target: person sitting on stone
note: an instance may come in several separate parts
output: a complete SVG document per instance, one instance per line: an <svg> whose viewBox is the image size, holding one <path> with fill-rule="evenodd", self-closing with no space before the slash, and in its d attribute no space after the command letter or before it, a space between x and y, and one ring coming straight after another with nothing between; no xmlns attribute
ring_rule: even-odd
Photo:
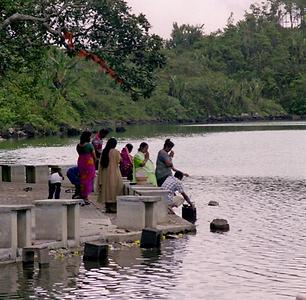
<svg viewBox="0 0 306 300"><path fill-rule="evenodd" d="M167 201L169 212L170 213L174 214L173 207L178 207L184 203L185 200L192 208L194 208L194 204L192 203L190 199L185 192L181 181L183 179L184 175L181 171L176 171L174 175L175 176L168 176L162 185L161 188L169 191L169 193L167 197ZM182 195L176 195L176 193L180 193Z"/></svg>

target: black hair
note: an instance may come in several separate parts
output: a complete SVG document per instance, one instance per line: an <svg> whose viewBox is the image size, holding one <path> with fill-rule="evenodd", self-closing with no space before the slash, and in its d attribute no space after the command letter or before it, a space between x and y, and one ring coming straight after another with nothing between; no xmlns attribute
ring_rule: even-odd
<svg viewBox="0 0 306 300"><path fill-rule="evenodd" d="M176 171L174 175L174 177L179 178L177 179L182 180L184 176L184 174L180 171Z"/></svg>
<svg viewBox="0 0 306 300"><path fill-rule="evenodd" d="M106 128L101 129L99 131L99 135L103 137L107 136L109 134L109 130Z"/></svg>
<svg viewBox="0 0 306 300"><path fill-rule="evenodd" d="M170 148L170 149L174 147L174 143L169 139L166 139L164 144L164 148Z"/></svg>
<svg viewBox="0 0 306 300"><path fill-rule="evenodd" d="M57 166L52 166L51 169L51 174L60 172L61 170L61 168Z"/></svg>
<svg viewBox="0 0 306 300"><path fill-rule="evenodd" d="M139 147L138 150L139 151L140 151L144 148L148 146L149 145L145 142L142 142Z"/></svg>
<svg viewBox="0 0 306 300"><path fill-rule="evenodd" d="M126 143L126 148L127 148L129 152L131 152L133 148L133 145L129 143L127 145Z"/></svg>
<svg viewBox="0 0 306 300"><path fill-rule="evenodd" d="M109 154L110 150L115 148L117 145L117 140L114 138L110 138L107 142L106 146L105 147L102 152L101 159L100 163L103 168L107 168L109 164Z"/></svg>
<svg viewBox="0 0 306 300"><path fill-rule="evenodd" d="M89 131L86 131L82 132L82 133L80 137L80 144L90 143L88 142L90 142L91 134L93 134Z"/></svg>

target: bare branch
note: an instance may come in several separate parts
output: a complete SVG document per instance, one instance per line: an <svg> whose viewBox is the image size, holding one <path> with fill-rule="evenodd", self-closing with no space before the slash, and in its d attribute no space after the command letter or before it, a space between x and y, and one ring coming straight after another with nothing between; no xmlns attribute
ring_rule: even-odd
<svg viewBox="0 0 306 300"><path fill-rule="evenodd" d="M5 20L4 21L1 25L0 23L0 30L3 29L12 23L13 23L17 21L25 21L40 22L44 22L47 20L44 18L40 18L28 15L16 13L12 15Z"/></svg>

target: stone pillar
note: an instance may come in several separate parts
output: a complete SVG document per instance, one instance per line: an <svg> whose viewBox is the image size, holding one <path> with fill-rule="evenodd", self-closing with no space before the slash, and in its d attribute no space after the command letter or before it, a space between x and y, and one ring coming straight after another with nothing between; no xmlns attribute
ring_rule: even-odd
<svg viewBox="0 0 306 300"><path fill-rule="evenodd" d="M32 205L0 205L0 250L5 250L7 254L7 259L16 259L17 253L17 249L31 244L31 211Z"/></svg>
<svg viewBox="0 0 306 300"><path fill-rule="evenodd" d="M117 196L117 226L122 228L136 230L141 230L147 226L150 227L156 227L158 222L157 215L157 203L161 201L160 196L150 196Z"/></svg>
<svg viewBox="0 0 306 300"><path fill-rule="evenodd" d="M74 240L76 245L74 246L78 246L80 242L80 210L79 205L68 205L67 208L67 236L68 240Z"/></svg>
<svg viewBox="0 0 306 300"><path fill-rule="evenodd" d="M35 201L35 213L36 235L36 240L51 240L60 241L63 247L67 247L68 243L68 239L73 241L77 245L79 244L80 236L80 230L79 226L80 222L79 209L79 200L63 200L58 199L54 200L41 200Z"/></svg>
<svg viewBox="0 0 306 300"><path fill-rule="evenodd" d="M18 210L17 213L17 222L18 226L17 230L18 238L18 247L22 248L25 247L29 247L31 244L31 238L32 240L31 231L31 210L29 209L27 210Z"/></svg>
<svg viewBox="0 0 306 300"><path fill-rule="evenodd" d="M48 184L48 180L50 172L49 169L50 168L46 165L41 165L39 166L35 166L35 175L36 183L44 184Z"/></svg>
<svg viewBox="0 0 306 300"><path fill-rule="evenodd" d="M67 207L62 205L46 205L35 202L35 236L36 240L49 240L62 241L63 246L67 246Z"/></svg>
<svg viewBox="0 0 306 300"><path fill-rule="evenodd" d="M15 183L24 183L26 182L25 167L23 166L11 166L11 182Z"/></svg>
<svg viewBox="0 0 306 300"><path fill-rule="evenodd" d="M117 227L135 230L140 230L145 227L145 205L143 202L139 201L138 197L132 196L117 196Z"/></svg>
<svg viewBox="0 0 306 300"><path fill-rule="evenodd" d="M169 192L166 190L161 189L157 188L153 189L137 189L139 188L135 189L135 193L142 196L160 196L162 200L163 201L158 202L158 209L156 210L156 214L157 222L160 223L167 223L169 220L168 210L166 202L166 198L167 198Z"/></svg>
<svg viewBox="0 0 306 300"><path fill-rule="evenodd" d="M26 179L26 183L36 183L36 171L35 166L25 166Z"/></svg>
<svg viewBox="0 0 306 300"><path fill-rule="evenodd" d="M11 182L12 178L11 173L11 166L5 165L1 165L1 181L4 182Z"/></svg>

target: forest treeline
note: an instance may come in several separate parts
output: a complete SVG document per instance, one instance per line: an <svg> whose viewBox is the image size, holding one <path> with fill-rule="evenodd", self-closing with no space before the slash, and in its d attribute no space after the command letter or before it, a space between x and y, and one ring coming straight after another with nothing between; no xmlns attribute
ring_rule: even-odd
<svg viewBox="0 0 306 300"><path fill-rule="evenodd" d="M211 117L248 115L259 116L306 115L306 11L304 1L280 1L270 0L264 5L252 5L243 20L234 25L231 15L225 28L214 33L205 34L205 25L182 25L174 24L170 40L162 41L162 47L155 52L160 52L159 65L154 61L154 67L143 70L131 68L125 78L135 75L146 78L149 71L154 75L150 79L149 92L140 93L139 89L123 88L94 62L74 55L67 55L61 47L49 45L36 56L29 55L27 63L18 62L18 54L6 53L18 68L0 68L0 129L31 124L40 132L57 131L59 127L65 125L76 128L94 126L104 121L177 121L204 120ZM2 64L6 58L0 45ZM150 66L151 57L145 61Z"/></svg>

